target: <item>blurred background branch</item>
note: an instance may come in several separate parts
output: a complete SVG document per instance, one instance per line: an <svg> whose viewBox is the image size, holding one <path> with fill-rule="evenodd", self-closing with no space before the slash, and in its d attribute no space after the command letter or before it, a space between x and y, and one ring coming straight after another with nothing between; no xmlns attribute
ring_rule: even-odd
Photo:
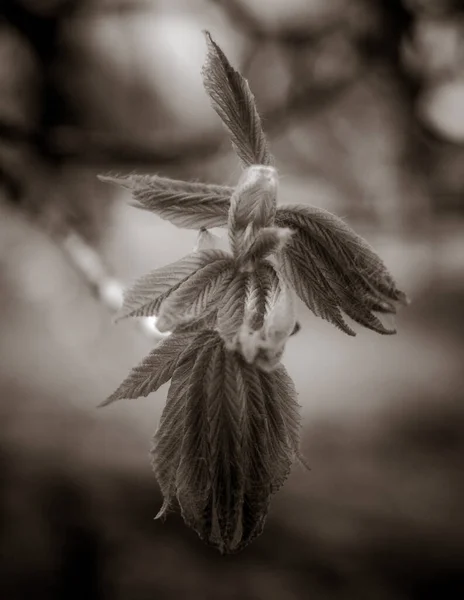
<svg viewBox="0 0 464 600"><path fill-rule="evenodd" d="M0 507L5 525L0 541L5 559L0 566L0 596L14 600L28 597L139 599L158 597L240 600L347 599L411 600L460 598L464 593L461 463L463 434L462 381L464 270L464 6L458 0L4 0L0 4L0 290ZM155 172L163 176L235 184L241 170L202 86L200 72L206 51L202 30L209 29L234 65L246 75L256 98L280 173L280 202L312 203L338 213L370 240L415 302L399 319L399 335L385 342L363 334L348 342L319 319L304 316L300 333L291 340L284 360L299 390L305 421L305 453L313 470L308 477L298 472L278 497L264 536L242 556L220 563L174 518L153 526L159 495L145 455L163 403L162 395L95 414L94 408L155 341L123 324L113 327L110 315L120 302L123 283L189 252L195 243L195 232L180 231L153 216L127 206L128 194L96 180L98 172Z"/></svg>
<svg viewBox="0 0 464 600"><path fill-rule="evenodd" d="M463 185L454 169L448 182L436 166L444 151L439 139L456 144L457 164L461 156L460 107L462 38L462 14L457 5L398 1L338 1L329 9L322 2L294 3L284 10L273 3L230 1L199 2L195 11L180 2L177 9L169 11L164 2L138 2L56 0L40 1L5 0L2 4L3 107L0 113L1 171L11 193L18 197L21 177L15 163L24 164L24 155L45 161L55 169L75 163L90 168L144 169L179 168L189 174L203 161L202 170L208 171L208 161L218 163L218 149L227 154L222 133L201 94L198 72L182 63L194 30L199 38L192 44L201 44L202 18L224 31L225 43L234 46L237 66L247 75L256 94L270 135L286 139L285 155L305 164L333 185L347 188L345 211L369 210L372 216L381 211L379 225L386 225L385 212L390 210L397 216L387 221L408 221L406 204L374 195L367 182L357 181L356 167L345 162L346 152L362 154L362 149L348 133L348 147L339 135L348 119L353 124L352 109L364 103L368 116L354 125L362 134L377 131L384 148L377 148L378 160L400 163L408 174L394 195L413 194L425 213L430 209L430 189L442 200L433 207L441 210L444 197L456 197ZM335 136L330 146L332 169L330 175L305 146L309 137L315 138ZM188 96L181 83L162 89L170 71L176 81L184 75L197 84ZM447 131L448 107L456 113L453 131ZM8 73L9 58L14 57L16 70ZM147 22L152 25L153 38L146 38ZM161 26L164 32L158 43L156 35ZM377 202L392 206L379 208Z"/></svg>

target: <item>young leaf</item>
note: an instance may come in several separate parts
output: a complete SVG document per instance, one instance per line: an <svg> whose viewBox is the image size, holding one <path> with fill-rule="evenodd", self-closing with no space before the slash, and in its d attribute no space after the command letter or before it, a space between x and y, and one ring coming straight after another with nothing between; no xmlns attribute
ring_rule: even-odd
<svg viewBox="0 0 464 600"><path fill-rule="evenodd" d="M211 263L198 270L167 296L160 306L157 323L157 327L161 332L171 330L177 325L189 321L193 321L204 316L219 305L223 295L234 275L235 266L231 258L222 258Z"/></svg>
<svg viewBox="0 0 464 600"><path fill-rule="evenodd" d="M179 466L176 475L176 483L177 495L184 519L188 522L198 523L202 521L205 506L211 491L212 482L210 477L211 449L208 438L208 421L206 407L207 397L205 387L205 378L215 347L209 344L200 349L197 355L189 378L183 436L181 445Z"/></svg>
<svg viewBox="0 0 464 600"><path fill-rule="evenodd" d="M203 317L194 321L190 321L180 324L173 330L177 333L196 333L200 332L204 330L213 330L217 323L217 309L213 309L212 311L208 313Z"/></svg>
<svg viewBox="0 0 464 600"><path fill-rule="evenodd" d="M386 328L372 312L372 297L363 284L363 280L354 272L347 272L319 242L308 234L306 230L300 228L295 234L294 239L298 246L300 259L306 260L306 264L312 264L315 273L321 280L325 280L324 296L317 297L318 305L331 303L341 309L351 318L360 324L381 334L394 334L396 330ZM317 288L313 292L317 295Z"/></svg>
<svg viewBox="0 0 464 600"><path fill-rule="evenodd" d="M125 293L124 300L119 319L131 316L149 316L156 315L162 301L166 296L198 270L215 261L227 258L228 254L220 250L200 250L184 257L178 261L157 269L137 280Z"/></svg>
<svg viewBox="0 0 464 600"><path fill-rule="evenodd" d="M164 502L156 518L163 517L176 493L176 476L180 461L182 441L185 429L185 421L189 392L189 382L198 354L204 346L214 345L217 341L217 335L211 332L204 332L195 335L180 356L176 364L167 398L166 405L160 420L159 426L153 440L153 444L151 449L152 465L164 498Z"/></svg>
<svg viewBox="0 0 464 600"><path fill-rule="evenodd" d="M334 298L332 290L325 275L318 266L311 254L307 252L299 237L295 234L282 252L282 272L300 298L314 314L328 321L349 335L354 336L357 334L345 323L337 302ZM327 276L330 277L330 271Z"/></svg>
<svg viewBox="0 0 464 600"><path fill-rule="evenodd" d="M246 363L243 359L236 358L236 372L237 389L241 391L243 406L241 414L240 430L242 435L241 448L244 477L243 497L240 508L238 526L235 530L232 538L234 550L241 549L262 533L269 507L276 474L281 470L280 462L273 464L269 450L271 443L270 437L272 433L268 426L268 417L263 389L261 384L259 371L253 366Z"/></svg>
<svg viewBox="0 0 464 600"><path fill-rule="evenodd" d="M263 327L266 310L267 301L272 285L267 272L259 267L249 274L245 304L245 311L243 321L246 330L250 332L257 332Z"/></svg>
<svg viewBox="0 0 464 600"><path fill-rule="evenodd" d="M217 328L219 333L229 349L234 349L236 336L244 320L245 305L248 281L250 276L248 273L237 272L229 285L222 298L218 308L217 319Z"/></svg>
<svg viewBox="0 0 464 600"><path fill-rule="evenodd" d="M149 211L179 227L190 229L221 227L226 225L230 199L233 189L227 186L175 180L154 175L133 175L113 177L109 176L98 176L101 181L118 185L132 191L135 207Z"/></svg>
<svg viewBox="0 0 464 600"><path fill-rule="evenodd" d="M310 206L290 205L278 209L276 217L276 224L294 229L300 228L306 232L308 236L316 242L347 275L353 275L362 280L366 288L375 294L383 296L388 300L407 303L407 296L397 288L395 281L382 261L366 241L355 233L344 221L332 214L322 209ZM312 250L317 252L316 244Z"/></svg>
<svg viewBox="0 0 464 600"><path fill-rule="evenodd" d="M274 272L277 277L273 282L273 285L268 296L268 302L266 307L265 320L265 332L266 338L271 340L276 343L280 343L284 340L288 339L295 326L295 304L293 291L280 273L272 266L266 263L261 266L262 270L266 270L270 273Z"/></svg>
<svg viewBox="0 0 464 600"><path fill-rule="evenodd" d="M270 372L260 371L260 380L267 408L268 422L272 432L271 441L280 439L280 444L273 443L270 454L282 452L286 453L287 462L289 470L294 459L300 456L299 444L300 444L301 425L300 406L297 401L298 395L293 382L282 364ZM288 472L284 471L278 479L277 477L274 485L278 486L275 491L282 485ZM280 463L283 467L286 461L283 457ZM274 460L274 464L278 464L278 460Z"/></svg>
<svg viewBox="0 0 464 600"><path fill-rule="evenodd" d="M180 460L176 475L176 489L177 497L185 522L197 532L201 538L223 551L227 551L229 544L228 531L235 526L237 515L235 508L240 501L242 486L239 417L240 403L236 391L235 371L231 371L222 343L216 333L215 341L212 337L205 340L191 370L184 415L184 431L180 448Z"/></svg>
<svg viewBox="0 0 464 600"><path fill-rule="evenodd" d="M207 57L202 72L204 87L210 98L214 109L228 129L234 148L245 167L254 164L270 165L272 160L256 106L254 97L245 78L232 67L224 54L208 32L205 32L208 49Z"/></svg>
<svg viewBox="0 0 464 600"><path fill-rule="evenodd" d="M271 495L284 483L297 452L298 420L294 414L296 403L293 389L285 372L279 371L284 381L277 384L273 376L262 374L254 367L245 363L237 354L226 351L219 338L210 337L205 340L192 368L190 363L191 376L184 388L188 390L183 399L184 411L179 419L184 425L180 456L177 448L171 447L177 467L175 489L184 520L202 539L226 553L239 551L261 533L269 507ZM283 405L282 415L276 414L279 406ZM165 452L167 462L172 461ZM171 497L173 488L168 488Z"/></svg>
<svg viewBox="0 0 464 600"><path fill-rule="evenodd" d="M159 426L154 436L151 451L153 469L163 496L163 503L155 519L164 517L176 493L175 479L180 460L180 452L181 446L179 442L182 438L185 425L185 408L187 401L189 379L194 362L194 354L191 361L186 361L182 366L177 368L173 376L167 397L166 404L161 417Z"/></svg>
<svg viewBox="0 0 464 600"><path fill-rule="evenodd" d="M248 274L244 306L242 310L242 322L235 335L228 344L229 349L237 350L244 358L247 363L256 365L263 369L270 370L277 365L283 353L286 342L294 331L296 322L294 305L293 292L288 285L269 262L263 261L256 265L255 270Z"/></svg>
<svg viewBox="0 0 464 600"><path fill-rule="evenodd" d="M228 223L230 246L233 254L238 260L254 241L257 234L261 228L271 226L273 223L276 211L276 203L278 182L275 168L253 165L244 171L231 198Z"/></svg>
<svg viewBox="0 0 464 600"><path fill-rule="evenodd" d="M283 354L287 340L293 333L296 323L295 299L293 291L280 273L271 264L264 262L260 268L264 280L267 270L267 279L271 284L266 296L266 307L260 341L256 358L256 365L262 369L269 371L273 370L278 364Z"/></svg>
<svg viewBox="0 0 464 600"><path fill-rule="evenodd" d="M245 483L243 470L241 440L242 440L241 415L243 408L242 396L238 384L236 364L233 354L225 351L222 343L218 347L205 376L206 406L208 425L208 438L211 460L209 466L211 485L211 493L204 511L203 531L199 535L222 552L230 552L232 548L236 529L240 530L240 511Z"/></svg>
<svg viewBox="0 0 464 600"><path fill-rule="evenodd" d="M145 397L156 390L171 378L176 365L177 360L189 342L193 339L194 334L186 333L181 334L173 334L161 341L158 345L138 366L133 369L129 375L112 395L99 405L101 407L105 406L119 399L133 399L141 397Z"/></svg>
<svg viewBox="0 0 464 600"><path fill-rule="evenodd" d="M293 231L287 228L271 227L266 227L259 230L252 244L242 255L240 259L242 263L253 262L267 258L271 254L278 253L286 244L289 240Z"/></svg>
<svg viewBox="0 0 464 600"><path fill-rule="evenodd" d="M266 344L264 331L265 325L265 319L269 298L274 281L263 277L271 274L273 278L278 279L275 272L268 273L260 266L256 271L250 274L249 282L247 288L244 319L236 337L235 344L235 348L243 357L248 364L253 364L261 350ZM265 278L265 287L260 283Z"/></svg>

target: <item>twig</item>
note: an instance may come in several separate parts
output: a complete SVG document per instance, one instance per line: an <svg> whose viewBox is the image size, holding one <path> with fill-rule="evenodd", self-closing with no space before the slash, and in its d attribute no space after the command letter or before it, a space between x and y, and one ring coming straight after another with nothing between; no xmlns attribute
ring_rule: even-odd
<svg viewBox="0 0 464 600"><path fill-rule="evenodd" d="M110 274L101 257L81 236L74 232L57 241L72 267L79 272L94 296L114 315L123 305L123 286L115 277ZM158 341L170 334L162 333L156 328L156 317L147 317L137 321L138 328L147 336Z"/></svg>

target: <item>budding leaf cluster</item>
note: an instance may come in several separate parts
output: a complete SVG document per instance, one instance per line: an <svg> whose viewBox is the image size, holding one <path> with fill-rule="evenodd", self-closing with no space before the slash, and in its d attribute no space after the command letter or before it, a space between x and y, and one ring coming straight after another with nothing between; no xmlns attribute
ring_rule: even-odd
<svg viewBox="0 0 464 600"><path fill-rule="evenodd" d="M243 165L243 173L235 187L179 181L156 176L100 177L131 190L135 206L153 213L179 227L199 230L197 247L188 255L141 278L126 290L119 318L156 316L158 330L171 333L132 372L104 403L146 396L170 380L168 397L152 447L152 465L165 500L158 516L162 516L176 502L185 521L202 539L224 552L237 552L262 532L272 495L283 485L295 460L302 460L299 449L300 416L296 390L281 361L288 339L297 329L295 301L298 296L314 314L330 322L348 335L356 334L345 318L384 335L396 332L383 324L378 314L395 312L398 304L408 300L373 249L339 218L317 207L294 205L277 206L278 178L252 93L246 80L231 66L221 49L207 32L208 53L202 73L205 90L229 133L234 148ZM207 230L214 227L227 227L229 251L219 249L216 236Z"/></svg>

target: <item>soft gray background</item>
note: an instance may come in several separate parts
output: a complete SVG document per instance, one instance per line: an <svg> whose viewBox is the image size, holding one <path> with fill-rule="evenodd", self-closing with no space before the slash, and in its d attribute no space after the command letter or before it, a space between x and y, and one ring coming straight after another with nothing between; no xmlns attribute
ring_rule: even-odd
<svg viewBox="0 0 464 600"><path fill-rule="evenodd" d="M289 600L302 598L357 600L461 598L464 591L464 539L462 458L464 448L463 367L464 233L462 201L464 190L464 19L459 2L439 0L233 0L221 2L194 0L3 0L0 9L0 432L1 585L8 600L28 598L139 600L155 598ZM66 255L66 241L75 235L122 284L189 251L196 233L181 231L151 215L127 206L128 195L96 181L97 172L155 172L161 175L234 184L240 167L202 88L200 70L206 50L201 30L206 28L251 81L280 171L280 202L314 203L340 214L372 243L414 302L397 316L399 335L385 338L364 330L350 339L300 306L301 332L289 342L284 360L298 387L304 420L303 449L312 471L296 468L285 488L275 497L264 535L238 556L224 558L207 548L172 514L164 524L153 520L161 500L147 454L165 399L166 387L147 399L122 402L99 412L96 408L154 344L128 322L113 326L111 312L79 270L80 255Z"/></svg>

